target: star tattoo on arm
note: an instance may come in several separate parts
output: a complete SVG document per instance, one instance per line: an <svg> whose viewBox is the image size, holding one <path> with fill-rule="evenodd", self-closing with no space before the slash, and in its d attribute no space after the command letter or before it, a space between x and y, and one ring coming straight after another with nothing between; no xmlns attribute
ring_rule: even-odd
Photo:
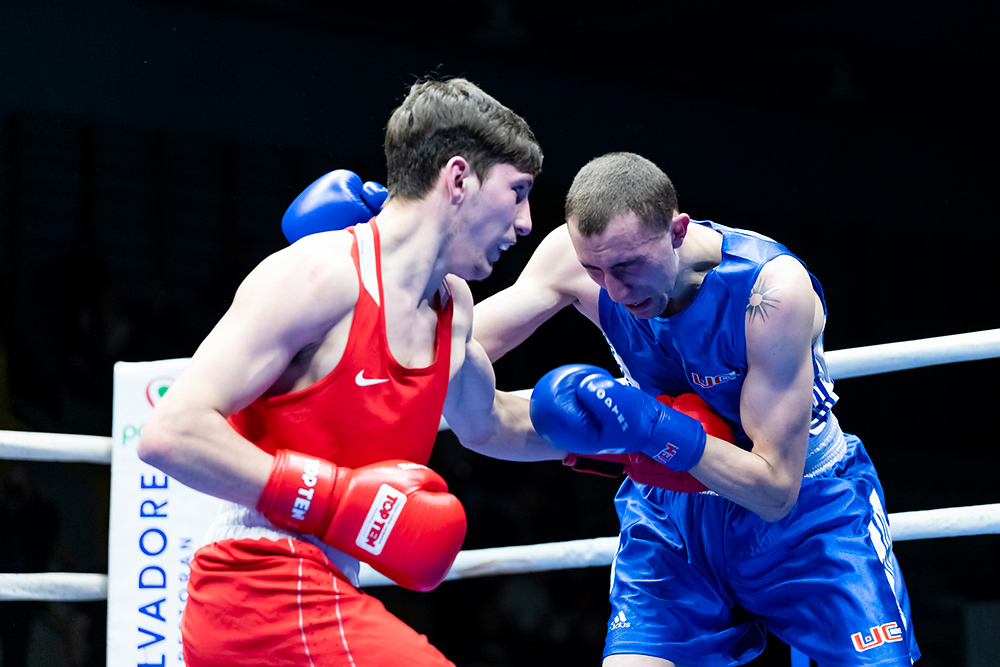
<svg viewBox="0 0 1000 667"><path fill-rule="evenodd" d="M774 297L774 293L778 291L778 287L767 288L766 280L761 280L759 284L754 287L750 295L746 309L747 315L752 323L759 316L762 322L767 319L769 309L777 309L777 304L781 302Z"/></svg>

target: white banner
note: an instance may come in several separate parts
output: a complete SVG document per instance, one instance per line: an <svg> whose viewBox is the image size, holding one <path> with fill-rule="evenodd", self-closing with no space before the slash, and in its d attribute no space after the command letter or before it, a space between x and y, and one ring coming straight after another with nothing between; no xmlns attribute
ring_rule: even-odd
<svg viewBox="0 0 1000 667"><path fill-rule="evenodd" d="M109 553L107 667L165 667L183 664L179 623L186 597L186 585L191 557L200 544L215 514L219 501L189 488L139 460L137 450L139 435L154 406L187 363L187 358L136 363L119 362L114 366L113 435Z"/></svg>

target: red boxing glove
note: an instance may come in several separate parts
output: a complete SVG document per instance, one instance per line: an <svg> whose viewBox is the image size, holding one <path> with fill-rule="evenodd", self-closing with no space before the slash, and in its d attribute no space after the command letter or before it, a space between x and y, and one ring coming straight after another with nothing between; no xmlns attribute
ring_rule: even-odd
<svg viewBox="0 0 1000 667"><path fill-rule="evenodd" d="M685 414L699 420L706 433L730 443L734 443L734 435L728 422L722 417L700 396L694 393L685 393L673 398L667 395L658 396L657 400L664 403Z"/></svg>
<svg viewBox="0 0 1000 667"><path fill-rule="evenodd" d="M576 470L611 477L627 474L633 481L680 492L691 493L709 490L703 484L688 472L675 471L640 452L634 453L585 456L569 453L562 462ZM687 393L674 398L666 394L656 397L660 402L700 421L707 434L733 443L734 438L728 423L720 416L697 394Z"/></svg>
<svg viewBox="0 0 1000 667"><path fill-rule="evenodd" d="M466 531L466 516L460 501L447 491L447 484L438 474L425 466L402 460L390 460L353 469L337 466L328 461L287 450L278 450L269 478L256 507L275 525L292 531L317 535L327 544L366 563L404 588L420 591L431 591L442 582L460 550Z"/></svg>
<svg viewBox="0 0 1000 667"><path fill-rule="evenodd" d="M708 490L704 485L687 471L676 471L644 454L640 453L628 454L628 460L625 466L625 472L634 482L656 486L674 491L689 493L696 493Z"/></svg>
<svg viewBox="0 0 1000 667"><path fill-rule="evenodd" d="M614 478L624 474L627 454L587 455L568 453L562 461L563 465L570 467L576 471Z"/></svg>

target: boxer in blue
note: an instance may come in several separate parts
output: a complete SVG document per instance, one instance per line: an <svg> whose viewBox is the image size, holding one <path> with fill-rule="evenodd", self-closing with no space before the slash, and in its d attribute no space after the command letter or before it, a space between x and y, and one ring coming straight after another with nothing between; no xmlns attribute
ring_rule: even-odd
<svg viewBox="0 0 1000 667"><path fill-rule="evenodd" d="M567 454L563 462L582 470L627 472L615 501L621 524L620 544L612 566L611 609L604 658L605 667L723 666L747 663L762 652L767 629L824 667L909 666L920 656L914 637L905 583L892 550L882 486L859 438L843 432L831 409L837 400L822 352L826 310L820 283L786 247L759 234L692 219L680 211L672 182L656 165L636 154L614 153L592 160L577 174L566 198L566 222L542 240L515 284L476 305L473 333L493 361L518 345L559 310L572 304L602 331L621 367L624 383L603 369L585 365L562 366L544 375L532 392L530 411L534 429ZM532 460L552 458L551 449L462 443L493 458ZM322 211L337 223L353 214L352 207L341 204ZM709 406L732 428L712 427ZM359 194L357 216L369 214Z"/></svg>
<svg viewBox="0 0 1000 667"><path fill-rule="evenodd" d="M532 392L531 415L536 429L575 461L621 457L626 464L640 456L647 466L666 465L678 475L657 487L636 474L625 480L615 500L621 523L620 544L614 563L604 666L739 665L761 653L767 629L823 666L911 665L918 657L904 581L892 550L882 486L861 442L841 429L831 409L837 400L824 358L822 338L827 314L820 284L784 246L759 234L692 219L680 211L671 181L656 165L637 155L617 152L593 160L577 174L566 198L566 222L541 242L515 284L475 306L474 334L494 361L521 342L557 311L572 304L602 330L618 361L626 382L616 382L605 369L580 365L561 367L545 375ZM652 397L696 393L733 426L734 444L706 433L701 424Z"/></svg>

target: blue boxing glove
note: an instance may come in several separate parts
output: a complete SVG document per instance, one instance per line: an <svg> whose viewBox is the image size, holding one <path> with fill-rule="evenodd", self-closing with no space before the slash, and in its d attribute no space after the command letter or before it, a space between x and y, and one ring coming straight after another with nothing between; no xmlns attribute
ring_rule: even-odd
<svg viewBox="0 0 1000 667"><path fill-rule="evenodd" d="M286 211L282 219L282 230L290 243L313 233L342 229L366 222L380 212L388 194L386 187L371 181L363 183L358 174L342 169L329 172L315 181L299 194Z"/></svg>
<svg viewBox="0 0 1000 667"><path fill-rule="evenodd" d="M533 389L530 402L531 421L537 432L556 446L569 452L586 455L616 454L641 452L676 471L687 471L697 463L703 454L707 438L705 430L699 421L667 406L640 389L619 383L606 370L593 366L576 364L559 367L546 374Z"/></svg>

